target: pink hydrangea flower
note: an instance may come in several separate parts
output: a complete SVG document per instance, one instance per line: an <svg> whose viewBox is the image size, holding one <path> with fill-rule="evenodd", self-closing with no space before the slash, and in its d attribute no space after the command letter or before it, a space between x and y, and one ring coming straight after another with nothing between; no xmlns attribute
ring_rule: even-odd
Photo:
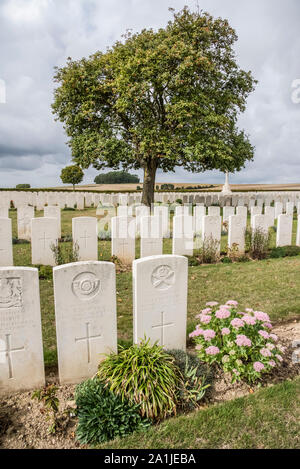
<svg viewBox="0 0 300 469"><path fill-rule="evenodd" d="M281 363L283 360L283 359L281 355L277 354L276 353L276 357Z"/></svg>
<svg viewBox="0 0 300 469"><path fill-rule="evenodd" d="M286 349L286 348L281 345L278 345L277 347L280 351L280 352L284 353ZM276 347L274 346L273 346L274 348Z"/></svg>
<svg viewBox="0 0 300 469"><path fill-rule="evenodd" d="M230 305L226 304L224 305L220 305L219 309L230 309Z"/></svg>
<svg viewBox="0 0 300 469"><path fill-rule="evenodd" d="M238 328L243 327L245 323L244 322L242 319L237 318L233 319L230 323L234 328Z"/></svg>
<svg viewBox="0 0 300 469"><path fill-rule="evenodd" d="M226 306L227 305L236 307L238 304L238 302L234 300L230 300L226 302Z"/></svg>
<svg viewBox="0 0 300 469"><path fill-rule="evenodd" d="M226 309L220 309L216 311L215 316L219 319L225 319L229 317L230 317L230 311L229 311Z"/></svg>
<svg viewBox="0 0 300 469"><path fill-rule="evenodd" d="M214 346L209 346L209 347L205 349L206 354L211 355L217 355L220 351L218 347Z"/></svg>
<svg viewBox="0 0 300 469"><path fill-rule="evenodd" d="M209 341L214 338L216 334L214 333L216 332L210 329L208 329L203 331L203 336L206 341Z"/></svg>
<svg viewBox="0 0 300 469"><path fill-rule="evenodd" d="M208 302L207 301L206 306L213 307L218 305L218 302L212 301L213 302Z"/></svg>
<svg viewBox="0 0 300 469"><path fill-rule="evenodd" d="M269 350L273 350L275 348L274 344L270 343L267 343L266 346Z"/></svg>
<svg viewBox="0 0 300 469"><path fill-rule="evenodd" d="M211 316L209 315L202 314L201 313L200 318L201 323L205 324L209 324L211 320Z"/></svg>
<svg viewBox="0 0 300 469"><path fill-rule="evenodd" d="M252 308L251 308L246 308L245 311L249 313L254 311L253 310Z"/></svg>
<svg viewBox="0 0 300 469"><path fill-rule="evenodd" d="M261 371L265 368L263 364L260 362L255 362L253 365L253 367L256 372L260 372Z"/></svg>
<svg viewBox="0 0 300 469"><path fill-rule="evenodd" d="M260 351L261 355L263 355L265 357L270 357L272 355L270 350L267 348L262 348Z"/></svg>
<svg viewBox="0 0 300 469"><path fill-rule="evenodd" d="M198 325L196 329L197 330L195 330L189 334L189 336L190 338L195 337L202 335L204 331L200 328L198 328Z"/></svg>
<svg viewBox="0 0 300 469"><path fill-rule="evenodd" d="M221 332L223 336L224 335L229 335L230 333L230 329L228 328L222 328Z"/></svg>
<svg viewBox="0 0 300 469"><path fill-rule="evenodd" d="M275 367L276 365L275 361L273 360L271 360L268 362L270 366Z"/></svg>
<svg viewBox="0 0 300 469"><path fill-rule="evenodd" d="M247 337L245 335L239 334L241 335L237 335L235 342L238 346L251 346L252 344L251 340Z"/></svg>
<svg viewBox="0 0 300 469"><path fill-rule="evenodd" d="M211 308L206 308L202 310L201 313L206 315L207 314L211 314L211 310L212 312Z"/></svg>
<svg viewBox="0 0 300 469"><path fill-rule="evenodd" d="M278 340L278 336L274 334L271 333L269 336L271 338L276 342Z"/></svg>
<svg viewBox="0 0 300 469"><path fill-rule="evenodd" d="M271 323L267 322L266 322L262 325L265 327L269 329L272 329L273 327Z"/></svg>
<svg viewBox="0 0 300 469"><path fill-rule="evenodd" d="M264 322L270 322L270 318L269 318L268 314L264 313L265 312L256 311L255 310L254 315L256 318L257 319Z"/></svg>
<svg viewBox="0 0 300 469"><path fill-rule="evenodd" d="M244 314L243 318L242 318L244 322L248 325L255 325L256 323L256 319L252 316L248 314Z"/></svg>
<svg viewBox="0 0 300 469"><path fill-rule="evenodd" d="M259 335L266 339L268 339L270 336L267 332L263 330L259 330L258 333Z"/></svg>

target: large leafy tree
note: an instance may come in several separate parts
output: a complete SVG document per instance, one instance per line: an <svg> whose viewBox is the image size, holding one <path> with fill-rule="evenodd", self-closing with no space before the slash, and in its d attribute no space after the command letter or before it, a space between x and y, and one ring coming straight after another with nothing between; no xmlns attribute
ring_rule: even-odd
<svg viewBox="0 0 300 469"><path fill-rule="evenodd" d="M145 30L133 35L127 32L122 41L117 42L105 52L97 52L86 59L74 61L69 58L66 66L56 69L54 80L58 85L55 90L53 111L64 124L68 136L74 162L85 169L92 165L97 169L110 168L137 169L142 168L144 172L143 203L150 205L154 197L155 174L158 169L167 172L179 167L195 172L216 169L233 172L242 168L247 160L253 159L253 148L245 132L237 127L238 114L244 111L247 97L253 91L255 83L251 73L241 70L237 63L233 47L237 37L227 20L215 19L208 13L191 11L186 7L181 11L173 14L173 18L163 30Z"/></svg>

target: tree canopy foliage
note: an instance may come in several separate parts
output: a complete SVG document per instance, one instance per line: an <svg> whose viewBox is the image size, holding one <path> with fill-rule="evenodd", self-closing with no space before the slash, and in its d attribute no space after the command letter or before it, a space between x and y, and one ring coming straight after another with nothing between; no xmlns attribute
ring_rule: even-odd
<svg viewBox="0 0 300 469"><path fill-rule="evenodd" d="M58 85L55 90L53 110L59 120L63 122L68 136L74 162L85 169L92 165L97 169L109 168L144 169L143 202L149 205L153 200L156 169L168 172L178 167L194 172L216 169L233 172L242 168L246 161L253 159L253 148L246 133L238 128L237 121L239 113L245 110L247 96L254 90L255 81L250 71L244 71L237 64L233 48L238 37L226 19L216 18L205 12L192 12L186 7L179 12L173 12L173 17L164 28L158 30L144 29L139 33L128 33L105 52L99 51L89 57L76 61L69 58L65 66L56 70L54 80Z"/></svg>

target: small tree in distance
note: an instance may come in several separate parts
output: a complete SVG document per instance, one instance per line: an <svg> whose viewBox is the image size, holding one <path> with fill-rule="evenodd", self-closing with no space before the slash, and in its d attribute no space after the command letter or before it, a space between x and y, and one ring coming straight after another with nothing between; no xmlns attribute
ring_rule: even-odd
<svg viewBox="0 0 300 469"><path fill-rule="evenodd" d="M62 169L60 178L64 184L72 184L73 186L73 191L75 188L75 184L79 184L83 180L84 174L83 170L78 166L76 165L71 165Z"/></svg>

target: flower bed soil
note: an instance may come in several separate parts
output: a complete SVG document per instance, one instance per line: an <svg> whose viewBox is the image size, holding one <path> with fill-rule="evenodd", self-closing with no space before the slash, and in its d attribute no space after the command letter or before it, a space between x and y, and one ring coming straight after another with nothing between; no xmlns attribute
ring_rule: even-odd
<svg viewBox="0 0 300 469"><path fill-rule="evenodd" d="M13 395L0 398L0 448L7 449L76 449L85 447L79 445L75 437L77 418L69 415L75 405L74 400L75 385L58 386L58 379L56 370L46 370L47 384L57 384L58 388L57 396L59 400L59 409L57 430L55 434L49 434L49 421L41 403L32 398L32 391L19 393ZM260 384L252 386L242 383L231 383L231 377L218 368L214 369L215 377L214 384L203 404L205 406L243 396L255 392L260 386L269 386L286 380L290 380L300 374L300 363L293 363L292 356L296 349L291 346L294 340L300 340L300 322L295 321L286 323L278 323L273 330L278 336L282 344L287 348L283 355L283 362L271 373L264 376Z"/></svg>

